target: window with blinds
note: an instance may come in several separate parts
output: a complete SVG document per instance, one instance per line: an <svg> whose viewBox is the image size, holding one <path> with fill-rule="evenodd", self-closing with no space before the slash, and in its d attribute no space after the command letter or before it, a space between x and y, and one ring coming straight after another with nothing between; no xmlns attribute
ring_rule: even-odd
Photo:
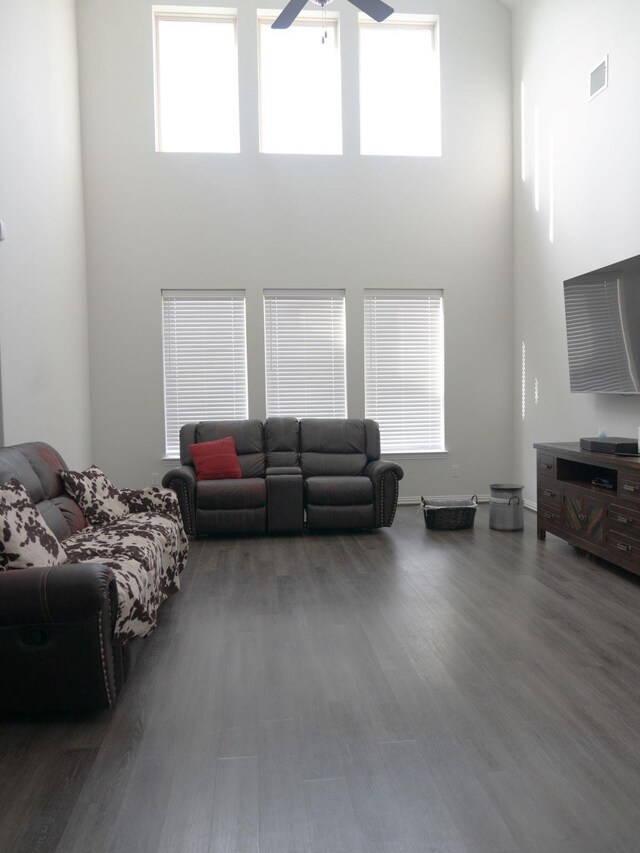
<svg viewBox="0 0 640 853"><path fill-rule="evenodd" d="M182 425L187 422L213 419L240 419L248 417L245 305L245 294L239 291L162 291L166 456L179 457L179 432Z"/></svg>
<svg viewBox="0 0 640 853"><path fill-rule="evenodd" d="M382 451L389 453L444 451L444 340L443 293L439 290L366 290L364 303L365 325L365 417L375 419L380 425Z"/></svg>
<svg viewBox="0 0 640 853"><path fill-rule="evenodd" d="M264 293L266 383L266 404L268 416L326 417L346 417L345 316L345 291L268 290Z"/></svg>

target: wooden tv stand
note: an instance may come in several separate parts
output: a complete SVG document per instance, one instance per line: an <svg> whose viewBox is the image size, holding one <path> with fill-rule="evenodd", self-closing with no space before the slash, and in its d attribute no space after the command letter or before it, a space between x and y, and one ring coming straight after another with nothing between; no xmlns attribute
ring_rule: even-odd
<svg viewBox="0 0 640 853"><path fill-rule="evenodd" d="M533 444L537 451L537 530L539 539L545 539L547 531L562 538L574 545L636 574L640 574L640 456L628 457L583 451L577 443ZM612 482L613 488L609 489L592 483L598 477Z"/></svg>

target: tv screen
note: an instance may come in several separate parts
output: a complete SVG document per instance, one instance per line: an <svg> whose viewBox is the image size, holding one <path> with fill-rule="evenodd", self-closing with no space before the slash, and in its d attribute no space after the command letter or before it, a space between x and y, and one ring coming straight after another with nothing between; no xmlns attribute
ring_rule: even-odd
<svg viewBox="0 0 640 853"><path fill-rule="evenodd" d="M568 346L570 383L571 392L582 393L640 394L640 255L616 264L564 281L565 312Z"/></svg>

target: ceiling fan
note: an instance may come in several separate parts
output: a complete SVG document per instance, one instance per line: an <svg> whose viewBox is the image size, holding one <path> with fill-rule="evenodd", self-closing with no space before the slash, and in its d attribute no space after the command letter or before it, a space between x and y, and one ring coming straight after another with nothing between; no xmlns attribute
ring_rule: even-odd
<svg viewBox="0 0 640 853"><path fill-rule="evenodd" d="M386 19L395 10L391 7L381 0L348 0L355 6L374 20L380 22ZM307 3L307 0L290 0L283 10L271 26L275 29L285 29L291 26L291 25ZM323 9L333 0L312 0L315 4L321 6Z"/></svg>

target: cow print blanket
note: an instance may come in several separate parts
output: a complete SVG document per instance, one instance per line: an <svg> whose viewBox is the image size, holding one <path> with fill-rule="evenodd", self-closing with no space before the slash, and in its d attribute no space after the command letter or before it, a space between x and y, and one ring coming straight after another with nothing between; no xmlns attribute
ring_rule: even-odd
<svg viewBox="0 0 640 853"><path fill-rule="evenodd" d="M124 642L135 637L146 637L156 626L159 607L169 595L178 591L180 586L179 575L187 560L188 541L184 531L176 495L170 490L154 487L138 491L121 489L121 497L127 503L130 514L102 526L87 527L63 540L68 563L96 562L111 568L115 575L119 603L114 636L115 642Z"/></svg>

